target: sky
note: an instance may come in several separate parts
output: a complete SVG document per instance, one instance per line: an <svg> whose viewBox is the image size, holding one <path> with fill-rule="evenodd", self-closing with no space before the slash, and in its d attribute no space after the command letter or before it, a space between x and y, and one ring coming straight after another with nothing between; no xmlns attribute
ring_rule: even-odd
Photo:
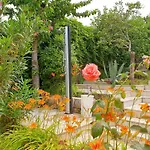
<svg viewBox="0 0 150 150"><path fill-rule="evenodd" d="M111 8L116 4L114 3L120 1L118 0L93 0L91 4L87 5L88 6L81 8L83 9L79 9L79 12L86 11L84 10L89 10L98 9L102 11L104 6L108 7L106 8ZM146 16L146 15L150 14L150 0L123 0L124 3L129 2L135 2L140 1L142 5L143 8L142 8L140 12L142 16ZM92 16L90 17L78 19L80 21L85 25L90 25L91 21L89 21L93 18ZM80 0L72 0L72 2L78 2L82 0Z"/></svg>

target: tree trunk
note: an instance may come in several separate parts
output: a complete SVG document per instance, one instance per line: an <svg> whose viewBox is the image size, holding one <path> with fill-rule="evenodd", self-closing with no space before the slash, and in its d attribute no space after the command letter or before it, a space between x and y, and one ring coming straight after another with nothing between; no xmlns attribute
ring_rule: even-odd
<svg viewBox="0 0 150 150"><path fill-rule="evenodd" d="M33 41L32 50L32 83L33 87L39 89L39 84L40 86L39 79L39 71L38 56L38 36L35 36Z"/></svg>
<svg viewBox="0 0 150 150"><path fill-rule="evenodd" d="M135 63L135 52L131 51L130 54L130 76L131 84L135 83L134 82L134 77Z"/></svg>

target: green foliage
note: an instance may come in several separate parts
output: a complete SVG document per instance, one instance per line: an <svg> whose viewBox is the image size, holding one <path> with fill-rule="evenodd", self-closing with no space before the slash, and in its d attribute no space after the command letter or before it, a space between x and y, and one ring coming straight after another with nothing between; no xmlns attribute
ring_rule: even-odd
<svg viewBox="0 0 150 150"><path fill-rule="evenodd" d="M111 60L116 60L120 64L125 63L126 67L128 67L130 62L129 51L132 51L131 50L136 52L136 59L140 58L144 53L146 54L150 53L149 50L149 20L147 17L147 23L144 18L139 15L139 10L141 9L141 5L139 2L135 3L126 4L126 10L123 3L123 1L118 1L120 2L116 3L114 7L110 9L104 8L103 13L99 13L97 17L95 17L93 21L93 25L95 28L94 34L96 47L97 58L100 62L98 63L102 64L103 60L105 62L109 62L111 58Z"/></svg>
<svg viewBox="0 0 150 150"><path fill-rule="evenodd" d="M135 141L131 144L131 148L132 148L136 150L149 150L150 148L150 146L145 144L142 144L136 141Z"/></svg>
<svg viewBox="0 0 150 150"><path fill-rule="evenodd" d="M34 89L32 89L29 83L31 81L27 80L23 80L18 83L14 84L14 82L11 86L11 91L10 89L8 93L3 93L5 94L0 95L0 133L2 133L11 128L12 128L12 125L18 124L18 123L25 115L29 113L29 110L24 110L23 112L22 108L11 108L10 105L12 102L16 102L21 101L26 104L28 103L29 98L37 98L38 96L37 91Z"/></svg>
<svg viewBox="0 0 150 150"><path fill-rule="evenodd" d="M1 134L0 141L0 148L2 148L4 150L14 150L25 149L40 150L47 149L45 150L52 149L61 149L61 145L57 144L59 143L58 137L55 133L55 126L53 125L46 129L42 129L38 127L32 129L27 127L22 127L20 126L13 130L7 132L2 135Z"/></svg>
<svg viewBox="0 0 150 150"><path fill-rule="evenodd" d="M25 14L21 14L23 15L18 16L17 20L10 20L6 22L1 23L2 27L1 30L0 49L0 93L8 90L10 86L10 82L15 82L19 81L22 75L27 68L26 65L26 61L24 57L24 56L30 52L30 46L31 48L30 41L30 35L29 37L30 31L30 26L29 22L26 22L26 18Z"/></svg>

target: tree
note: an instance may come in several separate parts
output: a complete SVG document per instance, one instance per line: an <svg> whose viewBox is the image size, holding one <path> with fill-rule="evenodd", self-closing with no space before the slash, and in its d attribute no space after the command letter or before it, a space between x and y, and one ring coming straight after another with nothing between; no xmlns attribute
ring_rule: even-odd
<svg viewBox="0 0 150 150"><path fill-rule="evenodd" d="M31 26L33 31L32 36L33 34L32 47L33 52L32 55L32 77L33 85L35 88L39 88L39 74L38 55L38 44L40 40L40 37L42 33L43 32L48 31L46 32L53 30L54 27L57 22L62 20L66 17L71 15L74 16L81 17L85 17L90 15L96 13L96 10L92 11L87 11L80 13L77 12L77 9L87 5L93 0L90 0L82 1L78 3L71 3L71 0L53 0L51 1L45 0L41 2L40 0L35 1L27 0L23 1L19 0L7 0L7 3L12 4L18 8L19 12L26 12L29 20L32 22L32 26Z"/></svg>
<svg viewBox="0 0 150 150"><path fill-rule="evenodd" d="M114 60L116 59L119 64L121 64L125 62L125 60L127 60L126 65L128 64L129 60L129 52L133 51L136 52L136 55L139 56L147 49L148 38L147 29L144 19L140 16L139 11L140 8L141 10L141 5L139 2L133 3L129 3L125 4L126 6L126 10L122 1L118 1L112 9L108 9L105 7L102 14L99 12L98 16L93 20L93 25L95 28L96 39L97 47L97 53L101 54L101 59L102 61L109 62L110 58Z"/></svg>
<svg viewBox="0 0 150 150"><path fill-rule="evenodd" d="M5 95L14 84L18 83L21 78L22 75L26 69L26 61L25 57L29 52L30 54L30 40L31 42L30 33L30 22L27 22L25 14L22 13L21 15L16 18L16 20L9 20L5 22L1 22L0 25L1 26L0 31L0 96L2 96L5 92Z"/></svg>

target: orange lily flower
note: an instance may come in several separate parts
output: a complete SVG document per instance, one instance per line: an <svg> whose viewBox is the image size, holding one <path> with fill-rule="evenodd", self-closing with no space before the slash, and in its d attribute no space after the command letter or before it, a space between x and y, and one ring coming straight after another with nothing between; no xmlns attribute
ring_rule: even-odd
<svg viewBox="0 0 150 150"><path fill-rule="evenodd" d="M143 140L147 146L148 144L150 147L150 140L148 140L144 138L142 138L142 142Z"/></svg>
<svg viewBox="0 0 150 150"><path fill-rule="evenodd" d="M77 126L72 126L68 124L65 125L68 126L64 129L68 132L74 132L76 127Z"/></svg>
<svg viewBox="0 0 150 150"><path fill-rule="evenodd" d="M103 140L97 139L99 140L93 141L95 142L90 142L89 145L90 146L92 150L106 150L106 148L104 146Z"/></svg>
<svg viewBox="0 0 150 150"><path fill-rule="evenodd" d="M40 105L44 105L45 103L46 102L42 99L38 101L39 106Z"/></svg>
<svg viewBox="0 0 150 150"><path fill-rule="evenodd" d="M126 126L120 125L118 125L121 129L120 130L122 134L126 134L129 130L130 129Z"/></svg>
<svg viewBox="0 0 150 150"><path fill-rule="evenodd" d="M72 118L73 122L76 122L77 121L77 117L74 115Z"/></svg>
<svg viewBox="0 0 150 150"><path fill-rule="evenodd" d="M36 103L36 100L32 98L30 98L29 101L29 103L34 104Z"/></svg>
<svg viewBox="0 0 150 150"><path fill-rule="evenodd" d="M141 107L139 108L143 111L148 111L150 107L148 104L149 103L144 103L146 104L140 104Z"/></svg>
<svg viewBox="0 0 150 150"><path fill-rule="evenodd" d="M66 121L64 122L69 122L70 121L70 117L68 115L64 115L62 118L62 120Z"/></svg>
<svg viewBox="0 0 150 150"><path fill-rule="evenodd" d="M116 118L114 115L113 116L111 112L106 113L108 114L102 114L102 117L104 117L106 121L110 121L115 122Z"/></svg>
<svg viewBox="0 0 150 150"><path fill-rule="evenodd" d="M25 107L23 108L28 110L32 108L33 107L29 104L27 104L24 106Z"/></svg>
<svg viewBox="0 0 150 150"><path fill-rule="evenodd" d="M32 129L37 127L37 124L35 122L31 123L32 124L28 127L31 128L32 128Z"/></svg>
<svg viewBox="0 0 150 150"><path fill-rule="evenodd" d="M38 92L39 95L42 95L45 91L41 89L39 89Z"/></svg>
<svg viewBox="0 0 150 150"><path fill-rule="evenodd" d="M54 96L53 94L53 99L57 101L58 100L62 97L61 96L57 94L55 94Z"/></svg>

